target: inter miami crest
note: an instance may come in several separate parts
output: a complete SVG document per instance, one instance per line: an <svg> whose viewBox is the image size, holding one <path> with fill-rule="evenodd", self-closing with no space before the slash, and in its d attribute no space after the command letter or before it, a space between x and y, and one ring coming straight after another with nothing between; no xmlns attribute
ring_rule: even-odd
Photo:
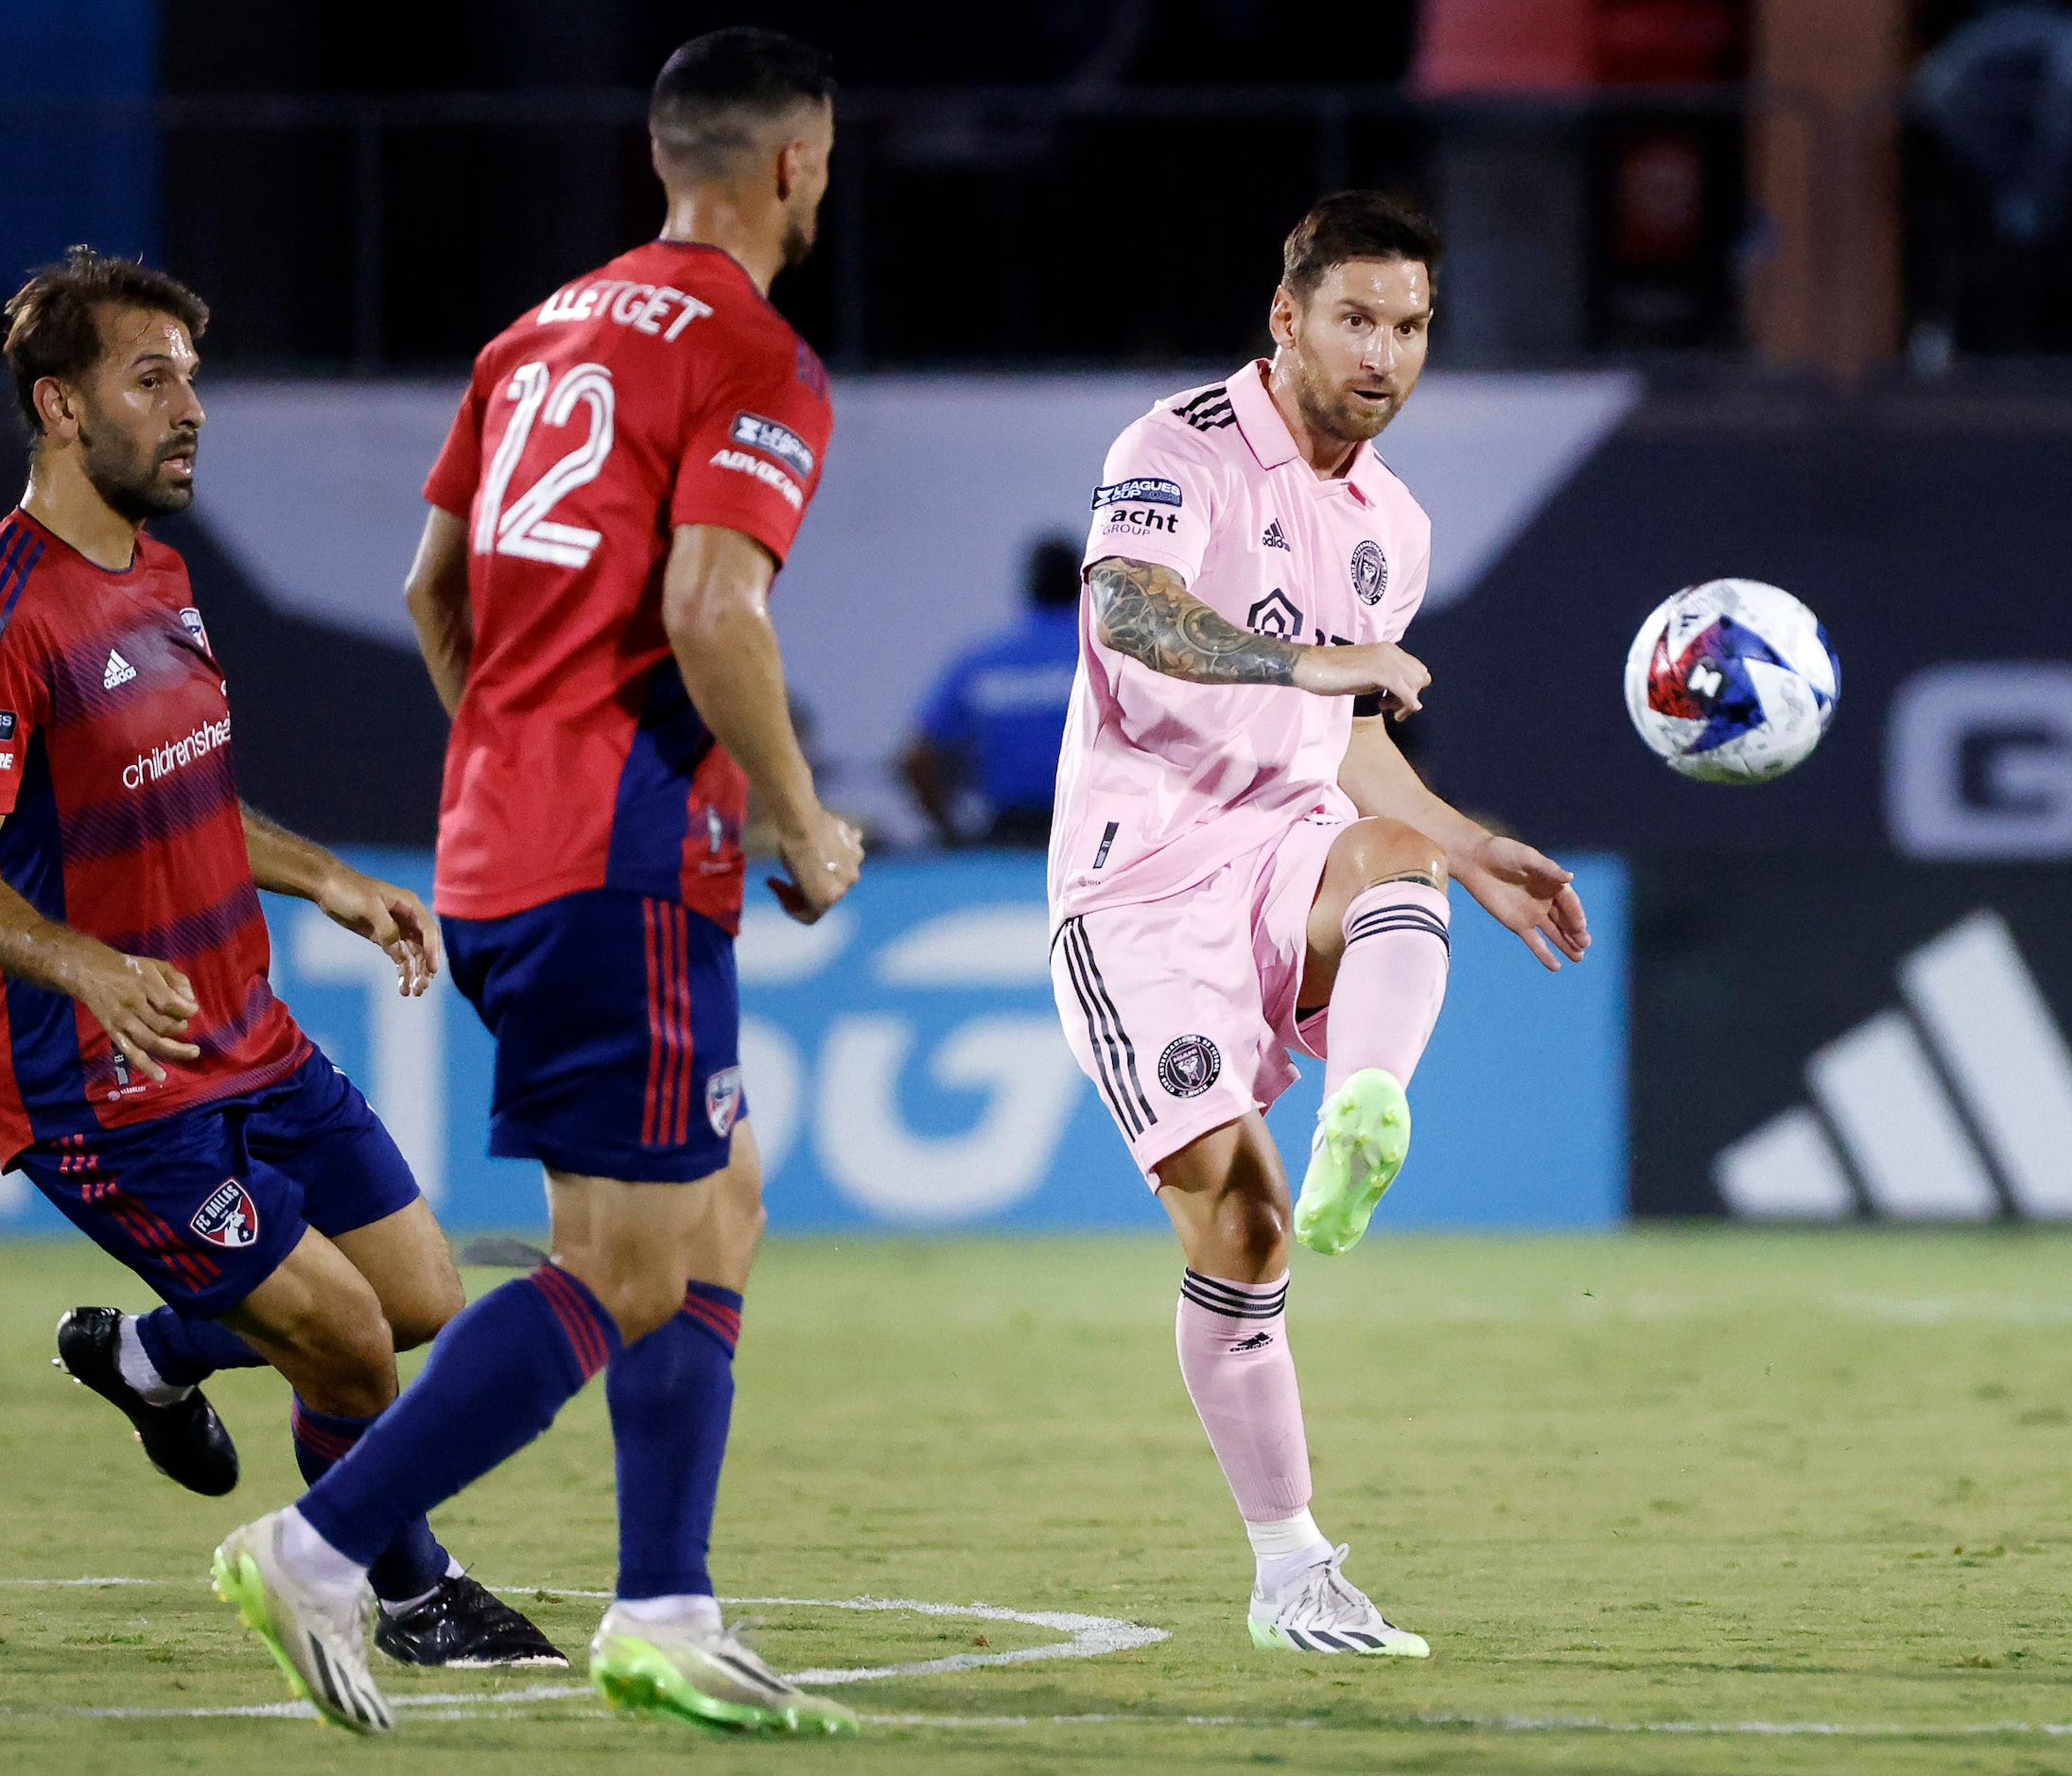
<svg viewBox="0 0 2072 1776"><path fill-rule="evenodd" d="M1255 633L1281 638L1299 636L1303 627L1303 615L1280 588L1275 588L1270 594L1251 606L1247 616L1247 624Z"/></svg>
<svg viewBox="0 0 2072 1776"><path fill-rule="evenodd" d="M227 1249L239 1249L255 1244L259 1236L259 1217L256 1206L244 1187L235 1179L231 1177L214 1191L189 1221L192 1230L206 1242Z"/></svg>
<svg viewBox="0 0 2072 1776"><path fill-rule="evenodd" d="M728 1136L737 1115L740 1097L741 1071L738 1065L718 1071L708 1078L705 1088L705 1106L709 1123L715 1133L723 1139Z"/></svg>
<svg viewBox="0 0 2072 1776"><path fill-rule="evenodd" d="M1380 548L1370 539L1359 544L1351 556L1350 570L1353 587L1357 597L1368 606L1376 605L1385 593L1388 576L1387 563Z"/></svg>
<svg viewBox="0 0 2072 1776"><path fill-rule="evenodd" d="M1220 1053L1214 1042L1204 1035L1189 1035L1174 1039L1164 1050L1158 1064L1158 1076L1162 1087L1172 1095L1184 1099L1197 1097L1214 1084L1220 1073Z"/></svg>

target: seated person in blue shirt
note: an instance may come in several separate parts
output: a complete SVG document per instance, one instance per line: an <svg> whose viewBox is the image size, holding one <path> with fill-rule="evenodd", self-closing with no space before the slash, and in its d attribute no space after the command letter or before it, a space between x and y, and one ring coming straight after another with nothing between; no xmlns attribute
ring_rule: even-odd
<svg viewBox="0 0 2072 1776"><path fill-rule="evenodd" d="M1048 841L1058 756L1077 661L1081 549L1077 541L1053 535L1038 542L1029 551L1023 583L1028 609L1015 625L970 647L951 663L932 690L920 718L920 731L900 757L900 772L946 844L983 844L1043 846Z"/></svg>

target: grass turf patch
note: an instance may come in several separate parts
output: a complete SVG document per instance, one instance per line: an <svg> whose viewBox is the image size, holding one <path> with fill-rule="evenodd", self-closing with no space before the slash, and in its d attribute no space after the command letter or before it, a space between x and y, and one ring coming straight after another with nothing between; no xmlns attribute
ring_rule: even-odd
<svg viewBox="0 0 2072 1776"><path fill-rule="evenodd" d="M0 1577L150 1577L152 1587L0 1587L0 1764L25 1769L491 1770L519 1755L558 1770L792 1767L806 1755L851 1770L1297 1769L1520 1770L2072 1770L2072 1743L2038 1730L2072 1720L2071 1556L2064 1478L2072 1448L2072 1247L2044 1233L1717 1232L1540 1240L1375 1239L1343 1261L1298 1257L1290 1303L1326 1532L1354 1544L1348 1574L1435 1645L1429 1664L1258 1654L1245 1637L1245 1542L1176 1376L1170 1339L1177 1256L1156 1241L774 1242L751 1290L714 1564L724 1592L835 1600L870 1594L1111 1615L1168 1629L1164 1643L1090 1660L1022 1663L844 1686L842 1699L879 1718L863 1742L784 1753L601 1716L588 1698L525 1696L574 1674L378 1674L395 1696L482 1698L409 1710L392 1741L360 1746L300 1719L88 1719L53 1709L260 1706L283 1699L278 1678L201 1578L217 1538L297 1490L278 1379L252 1371L211 1384L247 1464L232 1499L196 1500L151 1473L116 1414L47 1367L52 1321L77 1300L148 1301L111 1262L74 1243L0 1245L0 1381L10 1509L0 1516ZM561 1593L610 1585L614 1502L601 1388L591 1387L540 1442L435 1517L442 1538L485 1579L553 1588L547 1602L514 1598L578 1656L601 1605ZM884 1665L1063 1639L1025 1624L755 1606L764 1650L788 1667ZM1689 1731L1770 1724L1794 1733Z"/></svg>

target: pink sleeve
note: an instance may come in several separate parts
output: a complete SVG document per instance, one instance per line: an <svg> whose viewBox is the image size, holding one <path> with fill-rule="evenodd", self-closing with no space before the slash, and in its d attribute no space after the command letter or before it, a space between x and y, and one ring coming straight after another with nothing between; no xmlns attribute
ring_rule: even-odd
<svg viewBox="0 0 2072 1776"><path fill-rule="evenodd" d="M1208 544L1213 514L1214 467L1183 428L1155 413L1136 422L1123 433L1106 456L1102 483L1093 490L1091 528L1083 565L1114 555L1167 567L1190 583L1197 577Z"/></svg>

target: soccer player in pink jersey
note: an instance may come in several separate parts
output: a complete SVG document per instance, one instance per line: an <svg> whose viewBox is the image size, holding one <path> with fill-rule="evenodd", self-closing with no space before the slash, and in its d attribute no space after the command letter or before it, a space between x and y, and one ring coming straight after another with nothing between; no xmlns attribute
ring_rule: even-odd
<svg viewBox="0 0 2072 1776"><path fill-rule="evenodd" d="M1426 219L1381 195L1352 191L1323 200L1290 234L1269 317L1276 356L1160 404L1118 438L1094 495L1078 673L1063 748L1050 867L1053 984L1069 1040L1172 1220L1187 1258L1175 1331L1182 1374L1246 1526L1257 1564L1248 1628L1260 1647L1426 1657L1425 1640L1392 1624L1341 1572L1346 1556L1315 1524L1304 1426L1284 1319L1289 1228L1313 1250L1337 1254L1355 1245L1408 1152L1407 1087L1442 1001L1449 958L1448 880L1457 880L1551 969L1584 956L1590 934L1569 873L1525 844L1489 832L1426 789L1390 740L1386 722L1416 712L1430 674L1398 644L1423 596L1430 559L1430 520L1371 445L1413 391L1425 360L1440 238ZM1291 1049L1326 1060L1325 1095L1300 1199L1294 1205L1262 1114L1295 1078Z"/></svg>

